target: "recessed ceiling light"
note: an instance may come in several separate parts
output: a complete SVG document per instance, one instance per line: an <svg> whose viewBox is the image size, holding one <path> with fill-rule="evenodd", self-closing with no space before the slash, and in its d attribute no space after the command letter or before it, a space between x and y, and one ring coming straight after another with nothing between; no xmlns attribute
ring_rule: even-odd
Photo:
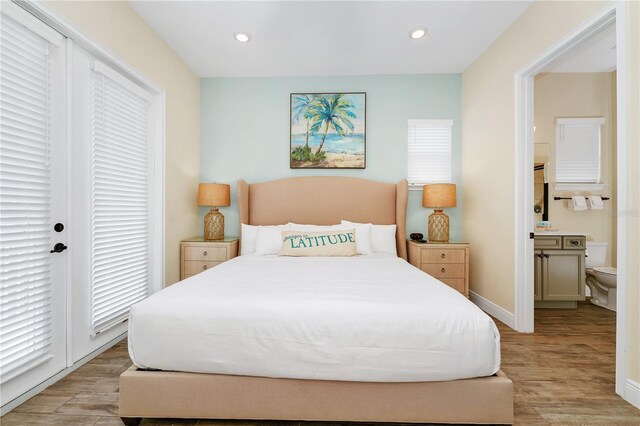
<svg viewBox="0 0 640 426"><path fill-rule="evenodd" d="M409 34L412 39L419 39L425 36L427 32L428 31L424 28L420 27L412 30L411 30Z"/></svg>
<svg viewBox="0 0 640 426"><path fill-rule="evenodd" d="M248 42L250 39L250 38L249 34L245 33L235 33L234 36L237 41L244 43Z"/></svg>

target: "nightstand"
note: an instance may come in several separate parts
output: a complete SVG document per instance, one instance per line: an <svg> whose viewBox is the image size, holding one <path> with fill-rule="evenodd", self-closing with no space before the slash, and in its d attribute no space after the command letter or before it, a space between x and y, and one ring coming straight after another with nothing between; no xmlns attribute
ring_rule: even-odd
<svg viewBox="0 0 640 426"><path fill-rule="evenodd" d="M227 238L217 241L207 241L200 237L180 241L181 263L181 280L182 280L216 266L237 256L238 252L238 238Z"/></svg>
<svg viewBox="0 0 640 426"><path fill-rule="evenodd" d="M419 243L408 239L408 259L411 264L455 289L467 297L469 297L469 243L448 243L444 244L428 243Z"/></svg>

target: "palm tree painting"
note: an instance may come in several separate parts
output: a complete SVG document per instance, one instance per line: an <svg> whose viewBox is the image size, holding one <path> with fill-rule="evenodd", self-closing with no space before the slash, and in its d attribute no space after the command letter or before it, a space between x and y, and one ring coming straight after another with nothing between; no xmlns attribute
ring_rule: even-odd
<svg viewBox="0 0 640 426"><path fill-rule="evenodd" d="M351 168L364 169L366 162L365 148L366 144L365 130L366 98L366 93L291 93L290 168Z"/></svg>

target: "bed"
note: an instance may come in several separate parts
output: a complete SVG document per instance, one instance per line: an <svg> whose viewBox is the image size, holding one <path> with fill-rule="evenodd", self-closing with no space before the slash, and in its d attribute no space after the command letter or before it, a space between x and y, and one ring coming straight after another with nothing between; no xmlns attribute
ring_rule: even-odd
<svg viewBox="0 0 640 426"><path fill-rule="evenodd" d="M407 196L406 180L396 185L342 177L304 177L250 185L242 181L237 184L241 223L269 226L289 222L333 225L343 219L355 222L397 225L397 256L378 255L349 258L293 258L273 256L242 256L166 289L132 308L130 319L130 353L135 365L120 377L120 414L127 424L136 424L140 418L192 418L508 424L513 420L513 383L499 369L499 335L491 319L457 292L406 263L405 224Z"/></svg>

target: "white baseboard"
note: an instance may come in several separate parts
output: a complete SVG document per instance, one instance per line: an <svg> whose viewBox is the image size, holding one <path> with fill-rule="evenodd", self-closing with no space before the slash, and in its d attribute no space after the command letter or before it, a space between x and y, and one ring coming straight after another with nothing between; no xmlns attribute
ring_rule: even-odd
<svg viewBox="0 0 640 426"><path fill-rule="evenodd" d="M55 375L9 402L8 402L0 407L0 416L3 416L32 397L36 395L74 371L94 358L107 350L127 337L127 333L125 332L93 352L79 360L71 366L66 368Z"/></svg>
<svg viewBox="0 0 640 426"><path fill-rule="evenodd" d="M640 408L640 383L630 379L626 379L624 387L624 399L628 402L635 406L635 407Z"/></svg>
<svg viewBox="0 0 640 426"><path fill-rule="evenodd" d="M487 313L500 321L509 327L515 330L515 323L516 325L515 315L485 298L470 290L470 300L480 308Z"/></svg>

